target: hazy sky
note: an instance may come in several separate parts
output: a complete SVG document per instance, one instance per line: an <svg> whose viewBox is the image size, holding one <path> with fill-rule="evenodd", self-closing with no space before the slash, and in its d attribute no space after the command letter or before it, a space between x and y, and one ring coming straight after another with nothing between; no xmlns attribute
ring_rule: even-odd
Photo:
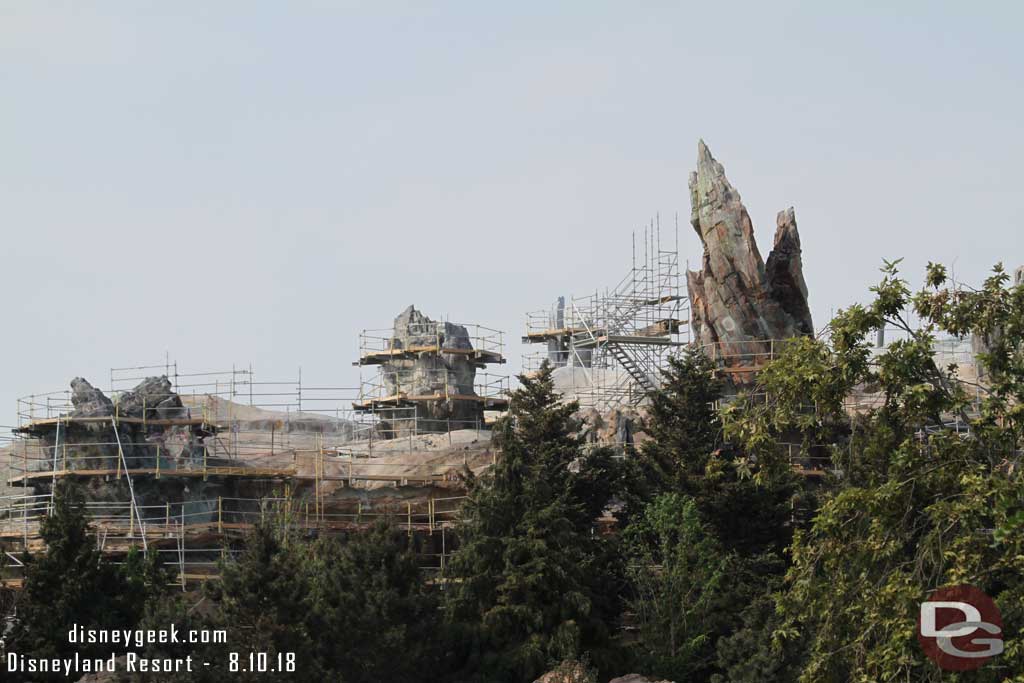
<svg viewBox="0 0 1024 683"><path fill-rule="evenodd" d="M815 322L868 293L882 258L906 257L906 271L917 279L928 259L953 263L958 279L978 280L994 262L1024 263L1021 113L1024 109L1022 3L750 3L465 2L461 3L313 2L0 2L0 221L4 254L0 275L4 333L0 358L0 425L14 422L15 396L63 388L77 374L106 386L109 367L160 361L167 351L183 367L201 371L252 363L262 379L293 378L301 364L305 383L353 384L358 331L383 326L411 302L430 315L500 327L516 342L527 310L544 307L558 294L584 293L617 282L630 266L630 232L660 212L664 226L678 210L682 255L696 263L700 246L688 223L687 173L694 167L696 140L703 136L743 196L766 256L777 210L795 205ZM518 369L519 344L512 344L509 371Z"/></svg>

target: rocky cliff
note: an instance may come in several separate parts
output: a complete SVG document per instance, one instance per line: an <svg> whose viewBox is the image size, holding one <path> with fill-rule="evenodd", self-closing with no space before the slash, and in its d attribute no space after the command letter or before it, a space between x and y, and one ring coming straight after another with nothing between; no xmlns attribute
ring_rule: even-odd
<svg viewBox="0 0 1024 683"><path fill-rule="evenodd" d="M687 273L694 336L698 344L724 346L729 354L755 354L764 351L760 340L791 338L795 336L813 334L813 325L808 304L808 294L802 271L801 248L794 210L790 208L779 212L773 248L765 264L754 239L752 222L739 194L726 177L723 166L714 159L704 142L698 144L697 170L690 175L691 223L701 240L704 248L701 270Z"/></svg>

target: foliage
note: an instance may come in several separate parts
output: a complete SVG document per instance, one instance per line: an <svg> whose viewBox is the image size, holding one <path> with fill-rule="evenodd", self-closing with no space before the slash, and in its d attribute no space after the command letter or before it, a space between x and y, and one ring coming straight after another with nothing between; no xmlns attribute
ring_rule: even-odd
<svg viewBox="0 0 1024 683"><path fill-rule="evenodd" d="M313 633L308 627L309 599L311 583L308 543L303 542L285 527L269 517L261 520L247 537L245 545L238 558L226 559L220 563L221 582L207 584L208 594L218 607L211 615L210 628L227 628L233 652L265 652L272 661L280 654L295 653L300 666L294 680L317 681L323 676L322 662L314 656ZM231 675L238 680L258 680L266 675L258 672L239 672Z"/></svg>
<svg viewBox="0 0 1024 683"><path fill-rule="evenodd" d="M309 612L307 621L316 649L316 656L328 670L350 683L374 683L381 681L408 683L425 680L438 669L440 627L437 601L425 583L406 533L382 522L367 532L356 534L343 543L328 538L315 543L311 549Z"/></svg>
<svg viewBox="0 0 1024 683"><path fill-rule="evenodd" d="M593 516L607 503L580 485L596 471L612 468L608 454L598 451L585 456L575 434L574 404L559 404L553 389L552 369L546 364L535 377L520 376L521 386L512 396L510 415L497 429L496 442L503 454L489 475L472 481L458 534L462 545L449 567L446 612L458 630L463 646L456 656L465 663L457 677L461 681L473 676L492 682L532 680L552 663L591 653L598 665L608 646L609 625L615 614L606 589L615 573L615 562L606 542L593 534Z"/></svg>
<svg viewBox="0 0 1024 683"><path fill-rule="evenodd" d="M886 265L872 303L842 310L830 324L831 345L809 339L794 344L760 377L761 389L771 398L764 406L740 405L726 417L726 431L753 452L769 452L772 435L794 428L832 445L839 477L831 483L810 529L797 532L791 547L792 565L777 604L782 619L775 631L776 649L806 641L807 656L801 667L800 681L956 681L926 660L915 639L917 607L934 588L944 585L969 582L993 596L1003 611L1007 653L970 680L1003 680L1007 672L1024 670L1024 645L1019 636L1024 610L1024 506L1020 463L1024 390L1024 290L1006 287L1007 278L999 267L979 291L948 286L942 267L929 265L926 288L914 296L893 263ZM941 368L935 358L936 336L942 333L959 337L970 332L987 344L982 382L960 376L956 363ZM874 354L868 341L884 328L898 330L899 338ZM850 396L872 400L873 406L854 409L845 404ZM920 326L909 323L911 311L920 318Z"/></svg>
<svg viewBox="0 0 1024 683"><path fill-rule="evenodd" d="M155 553L148 561L133 551L122 566L117 566L105 561L89 533L81 493L70 480L62 480L55 489L53 510L42 522L40 533L47 551L35 557L25 557L25 581L23 593L19 598L17 619L5 640L5 649L31 658L64 657L77 653L83 658L106 658L110 656L109 644L69 643L68 633L74 625L87 629L133 629L141 618L145 605L151 596L160 593L166 581L155 565Z"/></svg>
<svg viewBox="0 0 1024 683"><path fill-rule="evenodd" d="M229 652L243 652L242 667L246 666L245 652L265 652L272 664L280 654L294 653L295 671L287 673L288 680L363 682L390 681L401 682L438 680L439 616L436 600L430 593L409 546L409 538L383 521L367 532L344 539L330 538L307 540L287 531L287 520L267 518L251 532L239 557L221 562L223 581L207 586L205 599L191 608L184 597L169 595L148 605L143 628L165 628L173 622L181 629L226 629L228 645L156 645L147 649L147 657L184 657L215 662L219 665L176 676L163 675L157 680L180 681L246 680L263 680L267 672L228 671Z"/></svg>
<svg viewBox="0 0 1024 683"><path fill-rule="evenodd" d="M704 477L713 452L722 444L721 423L713 404L721 397L723 385L714 375L711 361L698 350L688 349L681 355L670 359L669 366L664 373L662 387L650 395L650 405L643 429L650 438L642 444L641 452L643 465L651 472L658 488L675 488L683 491L695 488L695 480Z"/></svg>
<svg viewBox="0 0 1024 683"><path fill-rule="evenodd" d="M724 552L721 545L701 521L695 501L679 494L672 493L659 495L627 529L625 542L630 556L628 575L636 596L629 602L639 626L641 638L639 661L647 672L681 680L705 680L714 663L715 637L726 628L728 617L722 609L727 598L730 567L734 558Z"/></svg>
<svg viewBox="0 0 1024 683"><path fill-rule="evenodd" d="M724 441L723 425L715 406L725 387L715 378L711 362L698 350L689 350L672 361L665 373L663 387L651 395L651 405L644 429L650 438L643 443L636 461L640 481L644 482L632 500L644 504L660 492L678 492L693 498L701 515L726 549L750 557L769 552L781 553L790 538L788 523L791 511L791 499L798 485L787 465L770 477L759 476L769 461L758 462Z"/></svg>
<svg viewBox="0 0 1024 683"><path fill-rule="evenodd" d="M782 641L773 639L773 633L781 627L782 621L776 610L776 596L770 591L765 591L744 607L740 613L741 623L733 632L717 641L717 666L720 672L711 677L712 683L787 683L796 679L799 672L804 644L802 640L796 639ZM780 581L770 577L767 582L770 587L779 588Z"/></svg>

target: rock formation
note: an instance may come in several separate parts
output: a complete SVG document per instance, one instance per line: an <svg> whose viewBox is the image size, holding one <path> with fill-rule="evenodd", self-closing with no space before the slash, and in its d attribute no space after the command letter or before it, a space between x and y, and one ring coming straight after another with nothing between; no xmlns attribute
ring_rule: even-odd
<svg viewBox="0 0 1024 683"><path fill-rule="evenodd" d="M159 457L162 467L169 468L200 462L203 454L203 431L200 427L157 424L121 423L115 427L106 423L83 424L67 423L59 440L81 443L66 464L68 470L115 468L123 453L131 468L154 468ZM112 416L116 412L120 418L173 419L188 417L188 412L166 376L144 378L134 389L119 393L113 400L81 377L71 380L71 418ZM40 435L44 443L51 445L58 444L58 434L51 428L49 432ZM119 438L121 445L120 453L116 444Z"/></svg>
<svg viewBox="0 0 1024 683"><path fill-rule="evenodd" d="M391 349L426 349L414 358L398 357L383 364L382 370L385 393L391 396L475 396L474 386L477 364L471 355L433 352L427 349L473 349L468 330L463 326L447 322L435 322L411 305L395 318L392 336L389 345ZM456 400L418 401L416 405L419 431L447 431L451 429L471 428L484 418L481 404L474 401ZM402 431L400 424L394 424L396 434Z"/></svg>
<svg viewBox="0 0 1024 683"><path fill-rule="evenodd" d="M807 288L802 274L801 249L793 208L778 213L774 245L765 265L755 242L751 220L739 194L726 178L723 166L714 159L704 142L699 141L697 171L691 174L689 182L692 209L691 223L704 245L702 269L687 273L693 329L696 341L701 345L717 344L727 347L727 354L754 354L764 352L758 341L813 334L813 325L807 299Z"/></svg>
<svg viewBox="0 0 1024 683"><path fill-rule="evenodd" d="M100 390L96 388L84 378L76 377L70 381L71 393L71 401L73 409L71 413L71 417L96 417L109 416L113 414L113 402Z"/></svg>
<svg viewBox="0 0 1024 683"><path fill-rule="evenodd" d="M119 414L142 417L149 419L172 419L184 417L186 412L178 395L173 392L172 385L166 376L146 378L132 390L121 393L118 399Z"/></svg>

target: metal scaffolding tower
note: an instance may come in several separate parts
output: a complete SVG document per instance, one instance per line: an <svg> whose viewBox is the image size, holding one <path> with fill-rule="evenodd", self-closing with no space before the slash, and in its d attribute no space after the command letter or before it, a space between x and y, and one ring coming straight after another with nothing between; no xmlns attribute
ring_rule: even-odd
<svg viewBox="0 0 1024 683"><path fill-rule="evenodd" d="M534 372L545 359L556 368L556 384L566 398L578 400L582 406L604 410L624 405L636 405L661 384L661 372L667 365L669 357L681 347L689 344L689 300L681 285L681 266L678 248L678 225L674 226L670 240L663 241L660 220L656 218L638 234L633 234L632 265L626 276L614 287L588 295L559 301L551 310L527 313L527 333L522 339L524 343L547 344L547 351L528 355L524 363L526 372Z"/></svg>

